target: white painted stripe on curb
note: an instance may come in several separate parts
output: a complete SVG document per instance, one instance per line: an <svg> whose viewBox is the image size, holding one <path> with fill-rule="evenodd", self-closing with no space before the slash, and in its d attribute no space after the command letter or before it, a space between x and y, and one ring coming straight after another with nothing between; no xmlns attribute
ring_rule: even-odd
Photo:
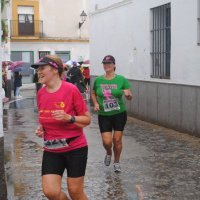
<svg viewBox="0 0 200 200"><path fill-rule="evenodd" d="M22 98L18 99L12 100L4 104L3 109L8 110L10 107L10 103L11 103L22 100L26 99L28 98Z"/></svg>

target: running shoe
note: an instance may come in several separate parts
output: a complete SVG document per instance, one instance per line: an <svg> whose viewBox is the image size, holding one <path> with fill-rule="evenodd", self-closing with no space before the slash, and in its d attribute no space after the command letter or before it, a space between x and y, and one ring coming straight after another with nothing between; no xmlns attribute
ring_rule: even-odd
<svg viewBox="0 0 200 200"><path fill-rule="evenodd" d="M114 165L114 171L117 173L121 172L120 162L119 164L119 162L115 162Z"/></svg>
<svg viewBox="0 0 200 200"><path fill-rule="evenodd" d="M107 153L104 160L104 164L107 166L109 166L111 162L111 155L107 155Z"/></svg>

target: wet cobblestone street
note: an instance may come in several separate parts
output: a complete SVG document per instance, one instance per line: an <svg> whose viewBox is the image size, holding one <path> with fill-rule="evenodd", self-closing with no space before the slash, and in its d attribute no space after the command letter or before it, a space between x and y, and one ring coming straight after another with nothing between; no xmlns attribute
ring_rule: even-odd
<svg viewBox="0 0 200 200"><path fill-rule="evenodd" d="M126 128L123 140L123 150L121 162L122 168L122 173L116 174L113 170L113 166L105 167L103 161L105 152L102 145L98 127L96 114L92 112L92 123L85 130L89 145L89 152L87 169L85 179L85 190L90 200L181 200L196 200L200 199L200 138L195 137L168 129L132 118L129 118ZM43 194L41 188L41 178L42 140L33 134L37 125L37 112L34 98L30 97L11 103L8 109L4 109L4 125L5 165L8 193L9 195L8 200L47 200ZM63 178L63 186L66 187L65 181Z"/></svg>

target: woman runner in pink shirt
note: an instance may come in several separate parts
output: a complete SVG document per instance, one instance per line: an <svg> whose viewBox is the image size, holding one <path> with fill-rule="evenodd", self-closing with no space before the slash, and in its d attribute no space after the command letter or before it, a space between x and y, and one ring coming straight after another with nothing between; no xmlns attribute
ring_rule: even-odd
<svg viewBox="0 0 200 200"><path fill-rule="evenodd" d="M84 186L84 178L86 167L88 151L87 142L83 130L84 127L90 124L91 119L86 105L77 87L70 83L61 80L63 69L63 65L61 59L54 55L47 55L41 59L36 63L31 66L37 70L40 83L46 85L40 89L37 95L39 125L36 131L36 135L44 138L44 149L42 165L42 183L43 191L46 197L51 200L69 200L71 198L73 200L88 200L83 190ZM70 198L63 192L61 184L63 173L66 168L67 174L67 181L68 191Z"/></svg>

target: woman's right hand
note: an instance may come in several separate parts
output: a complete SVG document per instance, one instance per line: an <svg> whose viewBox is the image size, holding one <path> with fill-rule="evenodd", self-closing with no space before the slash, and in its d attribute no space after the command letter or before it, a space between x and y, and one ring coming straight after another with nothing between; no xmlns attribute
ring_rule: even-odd
<svg viewBox="0 0 200 200"><path fill-rule="evenodd" d="M94 104L94 109L95 111L99 111L100 109L99 104L97 103Z"/></svg>
<svg viewBox="0 0 200 200"><path fill-rule="evenodd" d="M42 126L43 125L39 125L35 131L35 133L37 136L42 138L43 136L44 138L44 132L45 132Z"/></svg>
<svg viewBox="0 0 200 200"><path fill-rule="evenodd" d="M98 103L95 91L92 91L92 96L91 94L92 101L94 105L94 109L95 111L99 111L100 109L100 107Z"/></svg>

